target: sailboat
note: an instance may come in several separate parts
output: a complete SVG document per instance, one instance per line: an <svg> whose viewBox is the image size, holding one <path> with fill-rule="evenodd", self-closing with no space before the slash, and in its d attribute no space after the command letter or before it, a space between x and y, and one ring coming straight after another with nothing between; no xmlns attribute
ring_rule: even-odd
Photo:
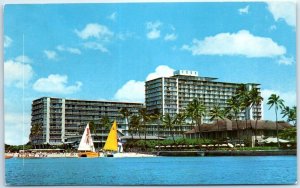
<svg viewBox="0 0 300 188"><path fill-rule="evenodd" d="M99 155L96 151L95 153L95 149L91 134L89 126L89 124L87 124L87 125L82 136L78 149L78 157L88 157L90 158L99 157Z"/></svg>
<svg viewBox="0 0 300 188"><path fill-rule="evenodd" d="M104 157L113 157L114 155L118 150L118 145L117 130L117 126L116 119L113 123L113 124L108 135L107 139L103 148L104 152Z"/></svg>
<svg viewBox="0 0 300 188"><path fill-rule="evenodd" d="M103 149L103 153L101 153L101 157L114 157L118 158L123 157L153 157L154 155L141 154L133 153L123 153L123 149L122 144L121 142L118 142L117 125L116 121L115 119L111 128L104 146Z"/></svg>

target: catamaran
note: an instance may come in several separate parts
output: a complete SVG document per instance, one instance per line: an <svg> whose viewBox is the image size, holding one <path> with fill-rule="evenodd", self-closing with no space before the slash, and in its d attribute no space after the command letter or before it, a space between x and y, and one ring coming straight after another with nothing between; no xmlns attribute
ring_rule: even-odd
<svg viewBox="0 0 300 188"><path fill-rule="evenodd" d="M116 121L114 121L109 133L107 139L103 148L103 153L101 153L101 157L114 157L118 158L127 157L154 157L154 155L145 154L131 153L123 153L123 149L121 141L119 142L118 143L117 125Z"/></svg>
<svg viewBox="0 0 300 188"><path fill-rule="evenodd" d="M95 152L95 149L91 134L89 127L89 124L87 124L87 125L82 136L82 138L79 145L78 150L78 157L88 157L90 158L99 157L99 153Z"/></svg>
<svg viewBox="0 0 300 188"><path fill-rule="evenodd" d="M103 148L103 156L106 157L113 157L116 152L117 154L118 150L118 139L117 130L117 126L116 119L113 123L113 124L108 135L107 139Z"/></svg>

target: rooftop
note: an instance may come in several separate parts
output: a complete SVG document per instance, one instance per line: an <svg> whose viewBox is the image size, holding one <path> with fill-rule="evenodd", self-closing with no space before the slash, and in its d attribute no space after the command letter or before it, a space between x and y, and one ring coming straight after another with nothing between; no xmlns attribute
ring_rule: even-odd
<svg viewBox="0 0 300 188"><path fill-rule="evenodd" d="M183 70L177 70L175 71L174 71L173 75L179 75L194 76L198 76L198 72L197 71Z"/></svg>
<svg viewBox="0 0 300 188"><path fill-rule="evenodd" d="M250 129L255 129L255 125L256 121L254 120L247 120L247 125L245 120L232 121L228 119L224 119L226 120L220 120L216 121L212 124L207 124L205 123L201 125L201 132L210 132L230 130L237 130L237 126L239 130ZM257 123L257 130L276 130L276 122L267 120L258 120ZM282 121L278 121L277 123L278 125L278 129L281 130L285 128L291 127L292 126L288 123ZM192 130L185 132L188 134L199 132L198 126L195 126Z"/></svg>
<svg viewBox="0 0 300 188"><path fill-rule="evenodd" d="M232 82L216 81L219 78L211 77L199 76L198 71L184 70L177 70L173 72L173 76L165 77L166 78L178 78L183 80L196 81L212 82L222 84L238 85L242 84L242 82L240 83L236 82ZM158 80L163 78L163 76L161 77L150 80L148 80L147 79L146 84L155 80ZM257 83L253 83L247 82L249 83L243 83L249 85L254 85L258 86L261 85Z"/></svg>
<svg viewBox="0 0 300 188"><path fill-rule="evenodd" d="M140 105L144 105L144 103L138 102L132 102L116 101L107 100L103 99L99 100L94 100L78 99L73 99L65 98L49 97L43 97L33 100L33 102L36 101L46 98L54 99L55 101L55 99L59 100L60 99L64 99L69 101L73 101L88 102L96 102L109 103L124 104L131 104Z"/></svg>

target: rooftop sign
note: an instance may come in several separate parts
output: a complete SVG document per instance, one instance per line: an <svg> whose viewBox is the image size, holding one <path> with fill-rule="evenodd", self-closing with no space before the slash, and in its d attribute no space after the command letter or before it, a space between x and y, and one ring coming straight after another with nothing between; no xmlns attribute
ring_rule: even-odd
<svg viewBox="0 0 300 188"><path fill-rule="evenodd" d="M183 70L176 70L175 72L174 70L174 75L178 75L193 76L198 76L198 72L197 71Z"/></svg>

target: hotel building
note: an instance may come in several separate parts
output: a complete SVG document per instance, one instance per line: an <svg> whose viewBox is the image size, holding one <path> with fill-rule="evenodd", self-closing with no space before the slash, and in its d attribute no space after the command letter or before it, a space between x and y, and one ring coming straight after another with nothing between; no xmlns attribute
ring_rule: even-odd
<svg viewBox="0 0 300 188"><path fill-rule="evenodd" d="M53 145L65 143L73 143L80 140L82 135L82 131L88 122L92 121L96 124L100 124L100 120L103 116L107 116L112 120L116 119L118 124L118 129L121 136L132 137L128 133L128 128L124 118L122 118L120 112L121 108L127 108L133 115L137 115L139 110L145 106L141 103L80 100L57 98L43 97L32 102L32 114L31 125L38 124L42 125L42 132L39 137L35 136L30 140L35 144L48 144ZM206 77L200 77L196 71L190 71L180 70L174 72L174 75L170 77L163 77L147 81L145 85L146 108L149 113L159 110L161 115L168 113L172 115L184 111L187 106L194 98L198 98L203 101L207 111L215 105L222 107L227 107L227 100L231 98L235 93L236 89L240 83L218 82L216 78ZM184 132L191 130L194 126L188 122L180 127L175 125L174 130L163 129L160 121L147 123L147 136L158 137L169 137L172 135L179 136ZM239 120L252 119L262 119L262 104L247 109L239 115ZM100 129L97 134L92 135L95 145L102 146L106 139L109 130ZM259 84L251 83L246 83L247 89L256 88L260 89ZM208 115L203 118L203 123L211 123ZM139 133L132 133L136 136ZM141 135L145 134L142 131Z"/></svg>
<svg viewBox="0 0 300 188"><path fill-rule="evenodd" d="M104 116L108 116L112 122L115 118L118 124L118 130L124 135L128 135L125 119L121 117L120 111L122 108L126 108L133 114L137 114L139 109L143 107L142 103L117 102L103 101L78 100L58 98L43 97L35 100L32 103L31 125L40 124L43 130L39 137L36 137L31 141L36 144L47 144L54 145L80 140L82 135L80 134L83 130L88 122L92 121L96 124L100 124L100 119ZM104 143L108 132L101 131L97 139L93 138L95 143Z"/></svg>
<svg viewBox="0 0 300 188"><path fill-rule="evenodd" d="M197 71L178 70L174 72L174 75L170 77L162 77L155 79L147 81L145 85L146 101L146 107L149 112L153 112L155 109L159 109L161 114L169 113L170 115L174 115L179 112L184 111L188 104L195 98L199 98L205 105L207 110L211 109L215 105L219 105L219 107L224 108L228 106L227 101L229 99L235 94L237 87L242 83L232 83L216 81L218 78L204 77L199 76ZM240 114L239 115L239 120L252 119L262 119L262 105L260 104L251 109L249 108ZM253 88L259 88L259 84L253 83L247 83L246 86L249 91ZM208 115L203 118L203 122L210 123Z"/></svg>

